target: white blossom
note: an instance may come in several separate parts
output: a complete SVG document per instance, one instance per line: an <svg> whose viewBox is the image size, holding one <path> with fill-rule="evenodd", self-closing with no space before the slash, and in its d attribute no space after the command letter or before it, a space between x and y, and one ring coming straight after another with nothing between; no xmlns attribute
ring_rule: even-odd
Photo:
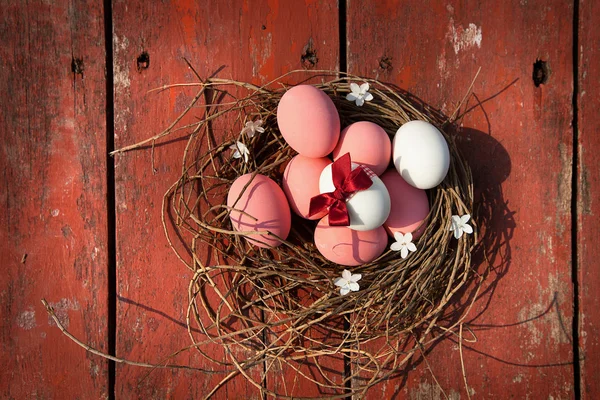
<svg viewBox="0 0 600 400"><path fill-rule="evenodd" d="M466 223L470 220L470 214L466 214L462 216L452 215L451 228L450 226L449 230L454 232L454 238L458 239L465 233L469 234L473 233L473 227Z"/></svg>
<svg viewBox="0 0 600 400"><path fill-rule="evenodd" d="M229 148L234 151L232 157L237 159L238 158L244 158L244 162L248 162L249 153L249 149L247 148L245 144L239 141L236 141L236 143L231 145Z"/></svg>
<svg viewBox="0 0 600 400"><path fill-rule="evenodd" d="M350 83L350 87L351 91L345 98L350 101L355 101L356 106L362 106L365 101L370 101L373 99L373 95L370 93L368 91L370 87L368 83L363 83L360 87L355 83Z"/></svg>
<svg viewBox="0 0 600 400"><path fill-rule="evenodd" d="M361 279L362 275L360 274L352 274L349 270L344 269L342 273L342 277L335 280L334 283L336 286L340 287L340 294L345 295L352 291L357 291L361 288L357 282Z"/></svg>
<svg viewBox="0 0 600 400"><path fill-rule="evenodd" d="M262 127L263 121L259 119L260 120L254 121L250 121L246 122L245 127L242 129L241 134L242 136L245 132L249 138L253 138L255 136L256 132L261 133L262 133L266 130Z"/></svg>
<svg viewBox="0 0 600 400"><path fill-rule="evenodd" d="M391 244L391 250L400 251L402 260L408 256L409 252L414 252L418 250L413 242L412 244L412 233L410 232L403 234L400 232L395 232L394 235L396 242Z"/></svg>

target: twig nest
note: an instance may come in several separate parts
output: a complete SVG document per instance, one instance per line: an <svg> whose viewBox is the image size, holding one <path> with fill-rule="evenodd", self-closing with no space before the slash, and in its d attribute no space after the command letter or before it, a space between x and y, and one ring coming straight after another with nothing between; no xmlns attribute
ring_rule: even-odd
<svg viewBox="0 0 600 400"><path fill-rule="evenodd" d="M195 344L207 341L222 343L228 350L226 368L244 372L264 363L297 370L299 379L321 385L338 397L348 392L339 372L321 366L323 356L343 354L354 368L352 393L358 394L393 373L439 332L447 332L454 324L445 320L450 300L472 277L471 254L477 239L476 221L463 217L474 212L471 171L444 128L449 123L444 117L403 91L377 81L348 75L338 79L338 72L326 72L319 76L320 84L285 87L284 76L266 88L231 80L211 79L201 85L208 95L205 114L199 118L184 155L184 173L165 196L167 210L191 258L178 253L194 273L189 290L190 334ZM391 181L391 196L386 192L389 211L376 228L360 231L332 224L331 206L327 207L328 216L314 215L317 220L305 219L318 186L313 183L336 145L377 170L373 175L384 186ZM401 134L393 143L394 166L389 163L390 151L373 161L360 157L360 143L378 148L386 146L400 128ZM370 126L374 136L356 134L357 143L338 143L340 130L357 123ZM227 127L223 142L210 141L213 126ZM424 133L404 135L405 126L426 126ZM428 165L418 158L432 152L439 158ZM318 132L319 141L302 135L311 130ZM451 310L457 321L462 309L457 304ZM265 395L286 395L263 388ZM381 181L377 176L380 170L387 171ZM323 112L311 111L319 103ZM310 376L302 369L312 365ZM340 189L334 200L346 194ZM299 188L295 183L312 181ZM346 142L350 128L342 137Z"/></svg>

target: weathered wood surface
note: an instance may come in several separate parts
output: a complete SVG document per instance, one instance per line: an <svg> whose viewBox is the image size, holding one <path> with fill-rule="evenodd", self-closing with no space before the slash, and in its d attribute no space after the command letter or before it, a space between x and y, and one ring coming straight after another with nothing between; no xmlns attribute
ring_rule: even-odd
<svg viewBox="0 0 600 400"><path fill-rule="evenodd" d="M152 2L115 2L113 6L114 37L115 139L117 148L145 139L160 132L186 107L195 94L194 90L173 90L149 95L146 91L168 84L193 82L198 80L184 62L184 56L202 77L216 76L264 83L288 71L306 66L328 69L337 69L338 33L336 1L318 1L294 2L274 1L257 3L244 1L224 2L215 0L198 3L184 1L167 4ZM167 246L161 223L161 203L163 194L181 173L181 161L185 139L156 147L154 151L155 174L152 169L152 152L148 149L116 156L117 264L117 355L126 358L156 362L191 343L185 325L188 286L191 274ZM223 378L225 374L195 373L158 370L143 378L147 371L118 364L116 374L116 396L126 398L202 398ZM287 386L289 394L314 393L305 385L294 385L295 376L273 365L266 379L269 388L280 391ZM216 394L214 398L261 398L258 390L238 375ZM174 361L218 371L220 366L209 363L192 350L178 357ZM222 347L215 345L202 348L217 359L225 360ZM249 373L260 381L263 369L255 368ZM138 64L137 60L145 52L149 59L148 65ZM304 51L312 49L316 56L302 58ZM227 131L216 129L216 141ZM191 121L198 114L193 111Z"/></svg>
<svg viewBox="0 0 600 400"><path fill-rule="evenodd" d="M482 216L491 215L486 243L493 260L493 267L485 285L487 289L466 320L466 325L475 332L477 343L463 343L464 363L470 395L475 398L572 398L574 394L572 338L571 230L572 110L573 77L572 52L573 2L559 1L513 1L490 3L461 1L435 2L425 7L421 1L390 2L349 0L348 5L348 71L393 82L450 115L467 91L479 67L481 71L468 104L471 109L457 133L457 141L471 165ZM402 378L384 383L370 392L368 398L388 398L394 394L403 398L467 398L458 345L451 340L435 346L426 356L431 372L421 357L415 357ZM551 72L546 84L536 87L532 80L533 65L538 58L547 62Z"/></svg>
<svg viewBox="0 0 600 400"><path fill-rule="evenodd" d="M0 102L0 189L3 205L0 214L0 300L2 321L0 329L1 355L0 398L106 398L108 394L108 365L103 359L90 355L67 339L50 319L40 301L44 297L54 308L61 322L75 335L96 348L106 351L108 338L107 249L106 134L105 114L106 102L104 24L102 3L90 1L77 2L59 1L30 4L14 1L0 4Z"/></svg>
<svg viewBox="0 0 600 400"><path fill-rule="evenodd" d="M600 26L596 17L600 12L600 3L587 0L579 2L579 27L578 70L579 86L577 95L578 113L578 144L577 193L577 209L578 213L577 230L579 301L579 338L581 366L581 398L591 400L599 397L600 391L600 382L598 370L600 363L600 269L597 264L600 257L600 226L598 218L598 204L600 200L600 157L598 153L600 146L600 120L599 116L600 102Z"/></svg>
<svg viewBox="0 0 600 400"><path fill-rule="evenodd" d="M573 2L517 0L501 3L454 1L436 3L346 0L348 71L393 82L450 115L481 67L458 139L473 168L481 216L491 224L486 241L494 264L483 294L465 324L476 333L477 342L462 344L469 394L474 398L572 398L576 396L573 366L571 192L576 188L580 351L582 399L598 398L600 272L596 266L599 233L593 205L598 202L598 128L599 51L598 2L579 0L578 141L578 168L573 172L572 96L573 92ZM2 362L0 393L5 398L108 397L108 363L69 342L48 319L39 298L46 297L71 332L100 350L107 351L108 281L106 163L106 94L103 8L101 2L52 2L29 4L14 2L0 5L0 87L1 187L6 209L0 215L0 259L5 270L0 279ZM116 146L124 146L158 133L182 110L195 93L190 89L147 94L148 90L170 83L191 82L195 78L182 59L186 57L204 77L224 67L217 75L262 83L296 67L339 68L338 10L336 1L201 2L142 3L119 1L113 3ZM117 232L117 356L154 363L190 343L184 324L189 273L167 246L160 222L162 194L179 174L184 140L155 147L153 173L150 149L115 156ZM425 362L417 356L401 376L369 391L367 398L467 398L458 347L451 339L433 347ZM146 370L117 364L115 394L117 398L201 398L223 377L200 372ZM296 395L317 396L318 388L297 381L292 371L271 369L265 382L272 389ZM217 393L216 398L259 398L258 390L238 376ZM548 62L549 80L537 88L532 81L533 65L538 58ZM173 361L208 368L214 368L193 352L186 352ZM207 349L217 357L224 357L220 347Z"/></svg>

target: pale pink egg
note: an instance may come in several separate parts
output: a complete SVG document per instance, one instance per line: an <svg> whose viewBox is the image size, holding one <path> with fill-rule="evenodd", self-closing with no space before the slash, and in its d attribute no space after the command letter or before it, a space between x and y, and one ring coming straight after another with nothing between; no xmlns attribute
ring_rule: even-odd
<svg viewBox="0 0 600 400"><path fill-rule="evenodd" d="M304 218L313 220L322 218L325 214L325 211L312 217L308 217L311 198L320 194L319 185L319 180L321 173L332 161L327 158L311 158L300 155L296 155L288 164L284 172L282 182L282 187L291 208L296 214Z"/></svg>
<svg viewBox="0 0 600 400"><path fill-rule="evenodd" d="M387 188L391 199L391 208L389 216L385 222L384 226L392 238L394 232L400 232L404 234L410 232L413 234L413 238L416 239L424 232L426 226L423 223L429 212L429 205L427 195L425 191L414 187L408 184L400 175L394 167L385 172L381 177L381 179Z"/></svg>
<svg viewBox="0 0 600 400"><path fill-rule="evenodd" d="M298 85L288 90L281 98L277 110L277 120L280 131L289 146L302 155L313 158L323 157L331 153L339 140L340 130L340 119L334 104L327 94L311 85Z"/></svg>
<svg viewBox="0 0 600 400"><path fill-rule="evenodd" d="M369 168L379 176L388 168L391 158L392 147L390 138L384 130L379 126L371 122L364 121L357 122L347 127L342 131L339 142L333 151L333 156L335 160L349 152L353 162L367 166Z"/></svg>
<svg viewBox="0 0 600 400"><path fill-rule="evenodd" d="M368 231L358 231L342 226L329 226L328 216L325 216L318 224L315 230L314 237L315 244L318 250L326 259L340 265L349 266L355 266L367 263L372 261L381 255L385 250L387 246L388 240L385 229L381 227Z"/></svg>
<svg viewBox="0 0 600 400"><path fill-rule="evenodd" d="M237 231L268 231L285 240L288 236L291 226L291 212L284 193L280 187L271 179L263 175L257 174L252 180L252 174L245 174L236 179L231 186L227 198L227 206L236 209L230 213L230 217L233 227ZM278 246L282 242L273 236L265 235L249 234L245 236L248 241L256 246L265 248ZM245 184L249 185L244 191Z"/></svg>

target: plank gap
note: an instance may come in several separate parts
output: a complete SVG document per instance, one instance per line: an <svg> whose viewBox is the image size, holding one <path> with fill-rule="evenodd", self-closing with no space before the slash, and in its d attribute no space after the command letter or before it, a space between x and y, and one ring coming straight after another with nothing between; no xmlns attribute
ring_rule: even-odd
<svg viewBox="0 0 600 400"><path fill-rule="evenodd" d="M573 305L573 316L572 320L574 391L575 399L581 398L581 372L579 342L579 285L578 272L579 268L578 247L578 242L579 238L578 231L578 196L579 184L578 184L580 169L578 168L579 158L578 105L579 84L579 0L574 0L573 15L573 50L572 54L573 62L573 85L572 108L573 149L572 164L572 184L571 207L571 241L572 263Z"/></svg>
<svg viewBox="0 0 600 400"><path fill-rule="evenodd" d="M350 358L348 355L344 355L344 371L343 378L345 381L346 393L351 394L352 392L352 381L351 377L352 373L352 367ZM344 330L349 332L350 328L350 322L346 317L344 320ZM345 399L349 400L352 399L350 395Z"/></svg>
<svg viewBox="0 0 600 400"><path fill-rule="evenodd" d="M339 25L339 64L340 72L347 73L347 19L347 3L346 5L347 0L338 0Z"/></svg>
<svg viewBox="0 0 600 400"><path fill-rule="evenodd" d="M263 358L263 374L262 383L261 383L263 388L268 389L267 373L268 371L267 358L266 354ZM265 347L267 346L267 341L268 339L267 334L267 330L263 328L261 335L262 341ZM266 319L265 311L261 309L261 319L263 322L267 320ZM267 400L267 395L265 391L261 391L261 400Z"/></svg>
<svg viewBox="0 0 600 400"><path fill-rule="evenodd" d="M115 148L114 133L114 83L112 35L113 30L112 11L112 0L103 0L106 65L106 139L106 170L107 192L107 237L108 263L107 267L108 281L108 321L107 325L108 333L108 351L110 355L116 356L116 298L117 294L116 287L116 213L115 170L114 158L109 155ZM108 400L115 400L116 367L114 361L108 360Z"/></svg>
<svg viewBox="0 0 600 400"><path fill-rule="evenodd" d="M339 19L338 23L339 27L339 71L346 74L348 70L347 59L347 0L338 0L338 9ZM345 381L346 392L350 394L352 391L352 380L350 377L352 373L352 367L350 357L345 354L343 358L344 362L344 367L343 378ZM350 322L344 319L344 328L347 332L350 328ZM349 395L346 399L351 399Z"/></svg>

